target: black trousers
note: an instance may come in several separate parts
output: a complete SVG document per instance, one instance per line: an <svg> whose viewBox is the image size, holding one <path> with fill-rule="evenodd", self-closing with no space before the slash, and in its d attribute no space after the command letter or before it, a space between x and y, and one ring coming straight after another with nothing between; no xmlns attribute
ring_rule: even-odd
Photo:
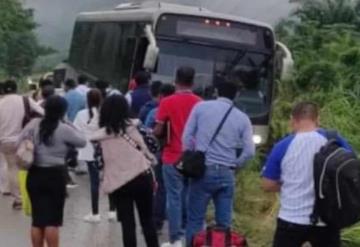
<svg viewBox="0 0 360 247"><path fill-rule="evenodd" d="M122 225L123 237L123 243L124 247L137 247L136 234L135 205L137 210L145 239L147 247L159 247L158 237L153 219L153 178L151 173L143 173L111 194L112 199L113 198L117 210L118 218Z"/></svg>
<svg viewBox="0 0 360 247"><path fill-rule="evenodd" d="M277 227L274 240L273 247L301 247L305 246L318 247L340 247L340 232L338 229L334 229L327 227L323 227L307 226L294 224L278 219Z"/></svg>

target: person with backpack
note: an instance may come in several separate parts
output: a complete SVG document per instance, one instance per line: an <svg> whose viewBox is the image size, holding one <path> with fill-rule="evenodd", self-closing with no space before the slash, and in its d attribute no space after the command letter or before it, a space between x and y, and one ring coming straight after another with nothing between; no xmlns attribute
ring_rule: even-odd
<svg viewBox="0 0 360 247"><path fill-rule="evenodd" d="M319 128L319 108L316 103L310 102L300 102L293 107L291 115L291 126L293 133L280 140L273 148L270 154L267 158L262 174L263 179L262 184L265 191L280 193L280 209L277 222L277 227L274 238L273 247L301 247L305 244L314 247L340 247L340 229L331 225L327 225L321 221L312 221L317 196L315 185L318 179L314 173L314 162L321 151L324 151L328 142L328 131ZM344 138L337 134L334 139L341 150L345 149L345 153L351 153L351 148Z"/></svg>
<svg viewBox="0 0 360 247"><path fill-rule="evenodd" d="M233 204L235 189L235 170L243 166L247 160L251 159L255 154L255 146L253 140L253 132L251 123L249 117L234 106L233 101L237 95L238 89L235 83L223 81L217 84L218 99L202 102L196 105L192 111L185 128L183 136L183 148L184 152L191 150L200 151L205 154L205 162L206 170L204 176L197 179L191 179L189 186L189 200L187 216L186 237L186 242L188 247L192 247L192 243L193 237L203 229L207 208L212 199L215 206L215 214L216 226L225 229L230 229L232 218ZM238 152L240 145L242 148L242 153Z"/></svg>
<svg viewBox="0 0 360 247"><path fill-rule="evenodd" d="M92 212L84 217L84 222L94 223L98 223L101 221L101 217L99 213L99 202L100 180L100 170L101 168L99 162L95 158L95 151L93 146L89 139L93 133L99 129L99 111L103 100L101 91L97 89L91 89L87 94L87 109L81 110L77 115L74 121L74 125L86 136L87 140L87 145L83 148L78 150L78 160L81 161L86 162L90 179L91 205ZM109 201L110 209L108 213L108 221L115 221L116 219L115 205L109 196Z"/></svg>

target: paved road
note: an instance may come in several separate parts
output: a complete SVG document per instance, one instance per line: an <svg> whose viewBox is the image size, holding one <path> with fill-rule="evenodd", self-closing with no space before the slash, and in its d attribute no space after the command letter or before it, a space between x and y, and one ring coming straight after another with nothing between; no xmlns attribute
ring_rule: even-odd
<svg viewBox="0 0 360 247"><path fill-rule="evenodd" d="M122 247L121 228L120 223L111 223L106 220L106 216L108 207L108 201L104 195L101 199L100 211L103 216L101 224L90 224L83 222L82 217L90 211L90 201L88 189L89 184L87 175L76 178L80 186L77 188L69 191L70 197L66 203L64 225L61 231L61 238L60 247ZM30 225L30 219L19 212L15 212L11 210L11 199L0 196L0 247L28 247L30 244L28 233ZM143 238L140 227L138 227L138 247L145 247Z"/></svg>

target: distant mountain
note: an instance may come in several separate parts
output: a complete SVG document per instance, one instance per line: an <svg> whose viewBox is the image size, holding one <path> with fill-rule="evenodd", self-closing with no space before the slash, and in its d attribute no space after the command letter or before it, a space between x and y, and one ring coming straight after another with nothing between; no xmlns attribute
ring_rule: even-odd
<svg viewBox="0 0 360 247"><path fill-rule="evenodd" d="M123 0L37 0L24 0L27 6L35 9L35 17L40 26L38 29L39 38L43 44L49 45L63 52L67 51L70 42L72 30L76 14L82 11L89 11L107 9L111 9L118 4L125 1ZM184 4L203 6L215 11L233 14L268 22L273 24L282 17L286 17L291 9L291 5L288 0L177 0L168 0L165 2L178 2Z"/></svg>

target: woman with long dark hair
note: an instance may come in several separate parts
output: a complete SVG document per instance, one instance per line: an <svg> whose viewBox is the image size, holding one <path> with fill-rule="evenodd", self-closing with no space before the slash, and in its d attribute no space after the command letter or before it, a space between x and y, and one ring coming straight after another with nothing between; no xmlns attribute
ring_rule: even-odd
<svg viewBox="0 0 360 247"><path fill-rule="evenodd" d="M32 132L35 147L34 162L29 171L27 182L27 187L32 207L32 222L31 235L33 247L43 247L46 241L47 247L59 247L59 228L63 222L63 215L66 193L66 175L65 158L70 146L79 148L85 146L86 140L74 127L68 124L63 121L67 108L67 103L65 99L59 96L50 96L45 103L45 114L44 118L31 121L24 130L22 136L27 136Z"/></svg>
<svg viewBox="0 0 360 247"><path fill-rule="evenodd" d="M87 162L90 180L91 204L92 212L84 217L84 221L91 223L99 223L101 219L99 212L99 200L100 170L101 166L98 161L94 159L94 148L92 144L89 139L92 134L99 129L99 111L103 98L101 91L97 89L91 89L87 94L87 108L79 112L74 121L74 125L88 138L86 147L79 150L78 160ZM111 221L116 220L115 206L114 206L110 197L109 198L110 209L108 215L108 219Z"/></svg>
<svg viewBox="0 0 360 247"><path fill-rule="evenodd" d="M151 167L152 164L156 163L156 159L149 151L138 129L137 123L129 118L129 106L125 98L120 95L113 95L106 98L102 106L100 113L100 120L99 124L101 129L95 133L92 139L100 143L102 158L104 162L104 167L103 190L111 196L115 203L117 212L118 220L122 225L124 247L136 247L136 226L134 205L136 206L139 216L146 243L148 247L158 247L159 245L155 226L153 220L153 209L154 179Z"/></svg>

